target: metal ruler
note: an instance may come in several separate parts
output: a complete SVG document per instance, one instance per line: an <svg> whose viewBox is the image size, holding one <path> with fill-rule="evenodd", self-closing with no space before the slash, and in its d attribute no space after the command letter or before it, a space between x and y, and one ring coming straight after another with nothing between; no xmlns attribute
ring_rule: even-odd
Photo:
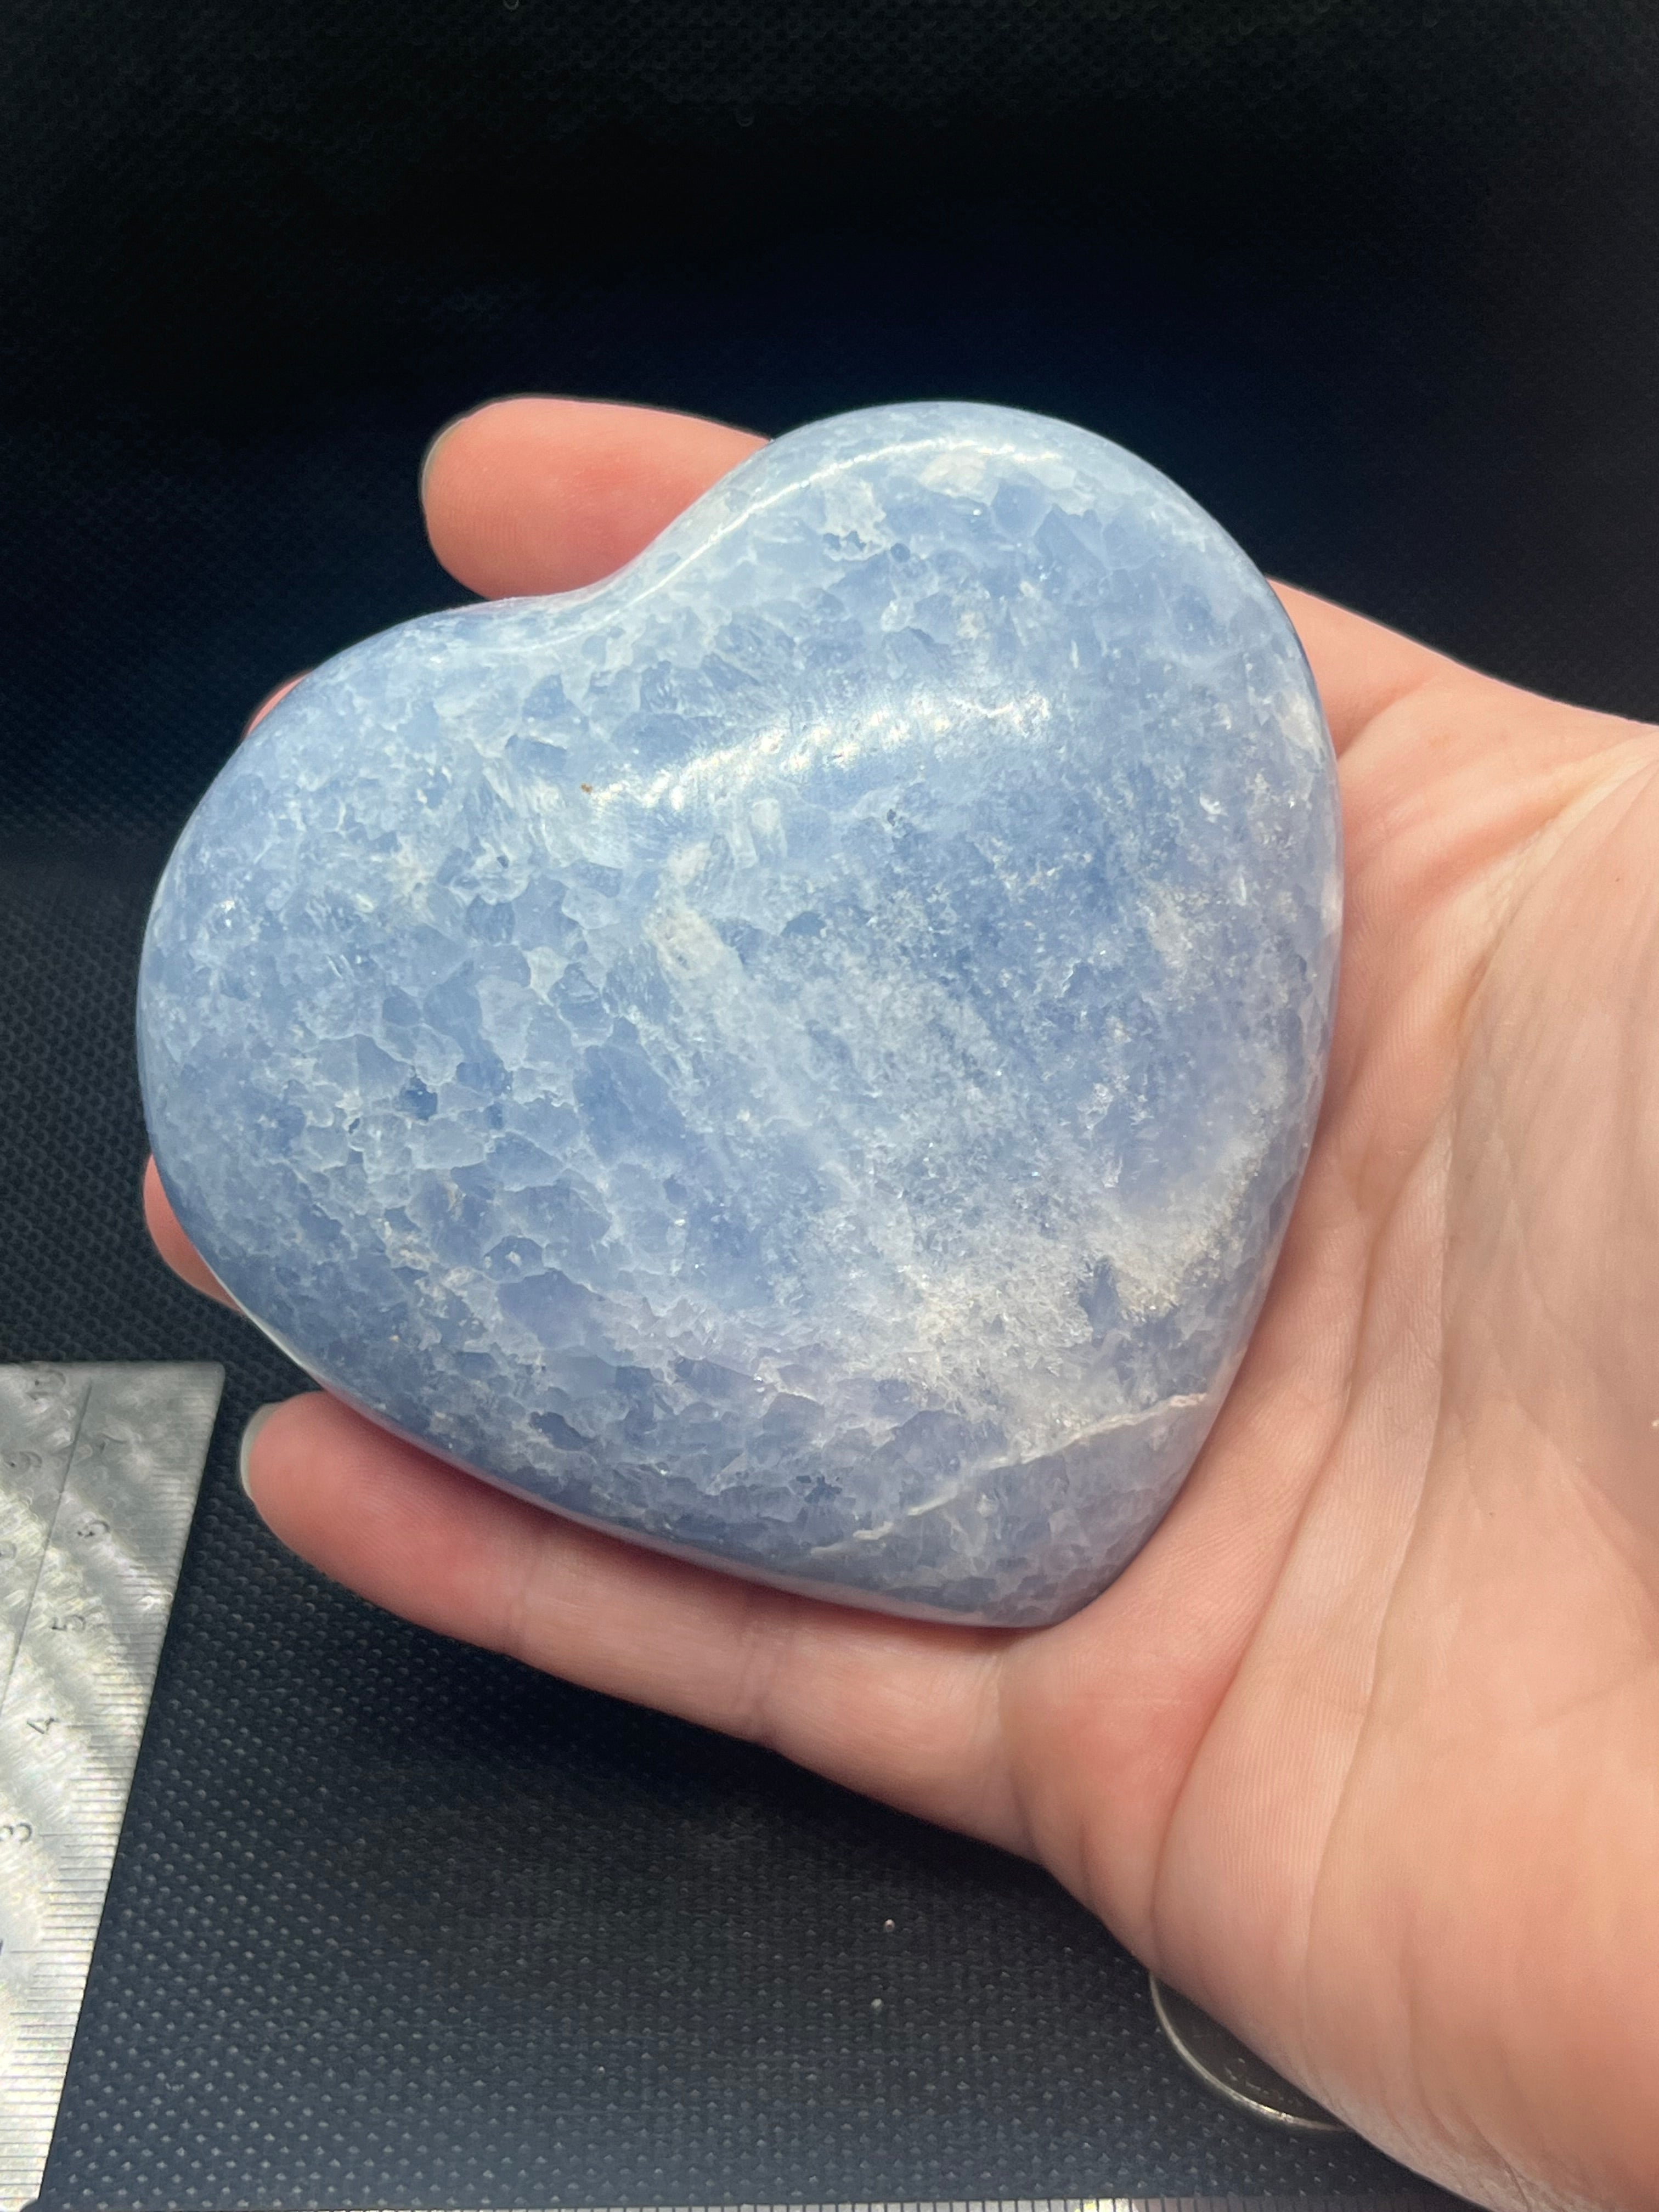
<svg viewBox="0 0 1659 2212"><path fill-rule="evenodd" d="M46 2164L160 1654L224 1377L217 1365L0 1366L0 2212L18 2212L36 2196Z"/></svg>

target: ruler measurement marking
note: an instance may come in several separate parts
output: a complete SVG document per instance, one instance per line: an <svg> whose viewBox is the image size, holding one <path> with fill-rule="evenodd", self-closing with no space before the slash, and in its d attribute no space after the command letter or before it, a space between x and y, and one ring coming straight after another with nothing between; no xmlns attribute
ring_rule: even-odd
<svg viewBox="0 0 1659 2212"><path fill-rule="evenodd" d="M62 1425L70 1412L62 1395L68 1387L68 1376L52 1369L12 1369L0 1370L0 1566L21 1562L25 1582L10 1576L0 1622L0 1641L5 1675L9 1682L23 1624L33 1600L51 1527L81 1421L88 1384L84 1380L66 1431Z"/></svg>
<svg viewBox="0 0 1659 2212"><path fill-rule="evenodd" d="M0 1369L0 1508L21 1534L1 1556L33 1570L20 1611L20 1581L9 1594L0 1633L10 1633L0 1693L0 2212L18 2212L37 2195L46 2165L182 1556L223 1379L217 1367L194 1365Z"/></svg>
<svg viewBox="0 0 1659 2212"><path fill-rule="evenodd" d="M37 1600L58 1510L84 1423L86 1408L91 1395L90 1378L84 1383L75 1411L70 1434L63 1455L64 1475L51 1522L46 1528L35 1560L29 1590L19 1613L17 1631L9 1652L3 1683L0 1683L0 1709L3 1707L23 1641L24 1633Z"/></svg>

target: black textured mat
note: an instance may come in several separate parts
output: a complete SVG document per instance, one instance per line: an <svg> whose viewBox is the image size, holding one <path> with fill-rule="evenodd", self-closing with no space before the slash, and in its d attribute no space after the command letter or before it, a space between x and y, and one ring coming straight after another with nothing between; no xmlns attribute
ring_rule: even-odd
<svg viewBox="0 0 1659 2212"><path fill-rule="evenodd" d="M78 0L15 0L0 37L0 1357L222 1360L229 1385L74 2057L45 2206L586 2204L1389 2188L1400 2171L1360 2144L1282 2136L1210 2100L1158 2036L1139 1968L1040 1874L834 1791L773 1759L417 1633L324 1585L261 1532L233 1474L240 1422L298 1380L261 1339L172 1282L143 1245L130 994L147 894L168 839L270 684L368 630L456 597L423 548L412 492L422 444L448 412L501 389L586 390L709 411L770 430L838 408L918 393L985 397L1074 416L1146 453L1207 503L1262 562L1523 681L1633 713L1657 711L1659 170L1643 101L1659 59L1650 8L1471 3L1435 19L1392 5L826 7L299 4L272 13L151 0L116 20Z"/></svg>

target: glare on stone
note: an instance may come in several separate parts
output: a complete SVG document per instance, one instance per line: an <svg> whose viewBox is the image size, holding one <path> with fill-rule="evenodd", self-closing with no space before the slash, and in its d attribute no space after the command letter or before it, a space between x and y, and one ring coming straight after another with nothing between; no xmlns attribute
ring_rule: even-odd
<svg viewBox="0 0 1659 2212"><path fill-rule="evenodd" d="M163 1181L186 1232L243 1308L316 1379L389 1428L495 1483L626 1537L831 1599L957 1620L1036 1626L1080 1607L1120 1573L1164 1515L1208 1431L1247 1343L1306 1158L1328 1053L1340 920L1340 843L1333 758L1309 668L1273 592L1223 530L1156 470L1083 428L989 406L944 403L881 408L808 426L746 460L615 578L574 594L463 607L373 637L308 675L237 750L188 823L158 889L143 957L139 1048L148 1121Z"/></svg>

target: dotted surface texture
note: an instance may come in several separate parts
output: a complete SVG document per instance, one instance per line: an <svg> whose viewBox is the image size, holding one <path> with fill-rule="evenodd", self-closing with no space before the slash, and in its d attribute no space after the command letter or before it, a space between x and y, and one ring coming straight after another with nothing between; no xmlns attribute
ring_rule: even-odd
<svg viewBox="0 0 1659 2212"><path fill-rule="evenodd" d="M219 1359L229 1382L46 2182L46 2208L594 2203L1395 2187L1398 2171L1358 2146L1287 2140L1217 2106L1158 2039L1138 1968L1042 1878L702 1737L416 1635L319 1583L262 1534L234 1482L238 1424L300 1378L247 1330L171 1283L143 1245L131 1006L143 916L166 849L258 698L284 676L456 595L424 550L411 487L435 425L494 391L584 391L714 413L768 431L894 398L963 392L1080 422L1146 456L1213 512L1256 561L1525 683L1627 714L1659 710L1659 442L1653 438L1652 331L1659 317L1659 15L1647 0L1480 0L1436 14L1382 0L1267 0L1244 8L842 0L820 7L301 0L259 16L190 0L10 0L0 102L0 1352L7 1358Z"/></svg>

